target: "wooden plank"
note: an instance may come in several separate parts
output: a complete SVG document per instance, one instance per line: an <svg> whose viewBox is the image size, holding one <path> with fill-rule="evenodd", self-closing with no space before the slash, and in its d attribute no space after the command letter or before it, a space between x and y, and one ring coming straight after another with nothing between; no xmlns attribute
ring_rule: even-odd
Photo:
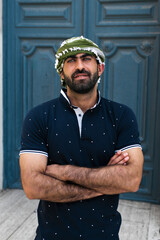
<svg viewBox="0 0 160 240"><path fill-rule="evenodd" d="M136 222L126 221L124 220L121 227L120 233L119 236L120 234L120 239L125 240L133 240L137 239L138 240L151 240L149 239L148 238L148 225L146 224L144 224Z"/></svg>
<svg viewBox="0 0 160 240"><path fill-rule="evenodd" d="M127 221L136 222L134 221L141 223L149 224L150 211L151 205L150 203L138 202L122 200L120 202L119 208L118 208L121 213L123 217L123 220Z"/></svg>
<svg viewBox="0 0 160 240"><path fill-rule="evenodd" d="M35 238L35 234L37 226L37 217L36 212L34 212L27 218L29 219L25 219L25 220L19 228L10 236L8 240L22 240L22 236L23 236L23 240L33 240Z"/></svg>
<svg viewBox="0 0 160 240"><path fill-rule="evenodd" d="M148 239L148 232L150 213L150 205L149 203L137 202L121 200L120 202L119 209L120 213L121 211L122 219L122 225L120 231L120 239L127 240L133 240L137 239L146 240Z"/></svg>
<svg viewBox="0 0 160 240"><path fill-rule="evenodd" d="M152 205L151 208L150 218L149 227L149 232L148 239L151 240L160 240L160 205Z"/></svg>
<svg viewBox="0 0 160 240"><path fill-rule="evenodd" d="M1 214L0 223L0 233L1 239L6 240L10 238L17 230L23 226L24 222L34 213L36 208L37 208L37 200L31 201L27 199L22 190L11 190L0 193L0 210Z"/></svg>

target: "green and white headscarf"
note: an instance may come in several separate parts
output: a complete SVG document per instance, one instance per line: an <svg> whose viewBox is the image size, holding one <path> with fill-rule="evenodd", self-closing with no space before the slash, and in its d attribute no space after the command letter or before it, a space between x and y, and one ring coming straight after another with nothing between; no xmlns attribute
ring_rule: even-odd
<svg viewBox="0 0 160 240"><path fill-rule="evenodd" d="M99 64L104 64L105 62L105 56L104 54L98 46L97 44L96 44L92 41L82 36L78 37L75 37L68 39L63 42L57 52L56 57L55 67L57 70L58 74L61 74L63 67L64 61L70 56L75 55L81 53L88 53L94 55Z"/></svg>

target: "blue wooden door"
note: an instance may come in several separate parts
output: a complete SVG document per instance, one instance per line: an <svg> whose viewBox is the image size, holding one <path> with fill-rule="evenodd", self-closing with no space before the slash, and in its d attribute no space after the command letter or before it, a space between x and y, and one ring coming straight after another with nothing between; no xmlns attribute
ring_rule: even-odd
<svg viewBox="0 0 160 240"><path fill-rule="evenodd" d="M86 16L85 35L97 42L102 48L105 53L106 59L106 69L101 84L101 91L105 97L125 104L132 108L136 115L139 124L140 134L145 160L143 176L139 192L135 194L126 194L122 196L127 198L151 201L160 201L160 188L158 187L160 183L160 166L158 150L160 143L160 130L159 126L160 118L159 92L160 94L159 75L160 71L159 67L160 37L160 1L143 1L99 0L95 1L89 0L85 2L87 3Z"/></svg>
<svg viewBox="0 0 160 240"><path fill-rule="evenodd" d="M56 97L59 95L60 87L60 80L54 66L55 64L55 54L62 41L75 35L82 35L82 15L83 1L73 0L4 0L5 24L4 30L5 32L5 40L7 45L5 49L6 53L4 56L6 64L4 64L4 70L5 74L4 79L4 87L5 91L4 100L4 109L5 107L4 117L4 187L8 187L13 188L21 186L20 181L19 165L20 133L23 119L28 110L40 103Z"/></svg>
<svg viewBox="0 0 160 240"><path fill-rule="evenodd" d="M4 114L4 129L5 135L4 139L5 145L4 149L5 175L5 187L20 187L20 180L18 162L18 154L20 146L20 131L23 117L31 107L59 95L60 83L59 78L54 68L55 53L61 42L65 39L74 36L83 35L98 43L104 51L106 58L106 69L101 81L100 89L103 96L110 99L126 104L131 107L136 114L140 130L140 134L145 158L144 172L140 190L135 194L124 194L125 198L156 202L160 202L160 167L158 149L160 142L160 128L158 124L160 120L160 98L158 94L160 90L159 80L159 76L160 24L160 1L142 1L98 0L9 0L4 2L5 20L5 29L7 45L7 54L5 58L6 64L4 68L5 77L4 86L5 91L4 106L6 111Z"/></svg>

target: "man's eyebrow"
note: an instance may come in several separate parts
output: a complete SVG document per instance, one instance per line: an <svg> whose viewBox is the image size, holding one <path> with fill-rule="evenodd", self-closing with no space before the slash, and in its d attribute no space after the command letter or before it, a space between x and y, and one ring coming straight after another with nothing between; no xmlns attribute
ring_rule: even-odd
<svg viewBox="0 0 160 240"><path fill-rule="evenodd" d="M88 56L93 57L93 55L88 53L84 53L81 57L80 55L80 58L83 58ZM70 58L76 59L78 57L75 55L70 55L72 56L68 56L66 59L66 61L69 57Z"/></svg>
<svg viewBox="0 0 160 240"><path fill-rule="evenodd" d="M88 53L83 54L80 58L87 57L88 56L93 57L93 55Z"/></svg>

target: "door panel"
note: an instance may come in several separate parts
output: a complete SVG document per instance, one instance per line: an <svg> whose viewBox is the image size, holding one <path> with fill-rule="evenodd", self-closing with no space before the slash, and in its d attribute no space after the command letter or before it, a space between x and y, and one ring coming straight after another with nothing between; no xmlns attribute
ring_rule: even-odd
<svg viewBox="0 0 160 240"><path fill-rule="evenodd" d="M16 1L16 26L19 27L41 27L39 28L46 27L60 28L67 27L74 27L74 19L73 12L75 9L75 2L70 0L64 1L61 0L57 1L43 1L23 0L21 1ZM81 8L80 4L79 7Z"/></svg>
<svg viewBox="0 0 160 240"><path fill-rule="evenodd" d="M33 40L32 38L27 40L21 39L21 46L23 58L23 79L24 81L23 94L22 96L24 100L23 101L25 112L32 107L38 105L38 104L51 99L57 96L60 89L60 82L59 77L56 72L54 65L55 65L55 56L60 40L49 39L47 40L41 38Z"/></svg>
<svg viewBox="0 0 160 240"><path fill-rule="evenodd" d="M157 79L153 78L154 72L154 67L156 64L157 52L155 51L156 47L156 41L149 39L147 41L150 48L147 52L147 49L141 49L141 39L135 39L135 43L134 45L131 38L129 39L123 38L122 46L118 40L117 51L111 54L107 51L106 56L108 63L108 71L107 69L102 83L107 81L108 85L109 86L103 87L103 94L108 98L118 102L123 103L131 107L136 114L140 132L140 136L145 157L144 175L141 187L139 193L147 194L147 198L151 194L152 178L152 174L154 165L153 158L154 136L154 131L155 115L153 115L156 109L156 94L155 96L156 89L152 89L157 86ZM152 102L152 106L148 107L150 102ZM155 49L152 48L151 45L155 47ZM114 45L114 38L112 42ZM158 72L158 65L156 70ZM128 43L132 42L131 44Z"/></svg>
<svg viewBox="0 0 160 240"><path fill-rule="evenodd" d="M158 14L159 12L159 5L158 1L142 1L140 0L136 1L129 0L125 1L117 0L110 1L112 0L98 0L100 1L96 1L96 7L97 11L96 18L98 27L99 26L107 26L111 25L115 26L124 25L126 26L131 25L129 26L138 25L152 25L159 24Z"/></svg>

